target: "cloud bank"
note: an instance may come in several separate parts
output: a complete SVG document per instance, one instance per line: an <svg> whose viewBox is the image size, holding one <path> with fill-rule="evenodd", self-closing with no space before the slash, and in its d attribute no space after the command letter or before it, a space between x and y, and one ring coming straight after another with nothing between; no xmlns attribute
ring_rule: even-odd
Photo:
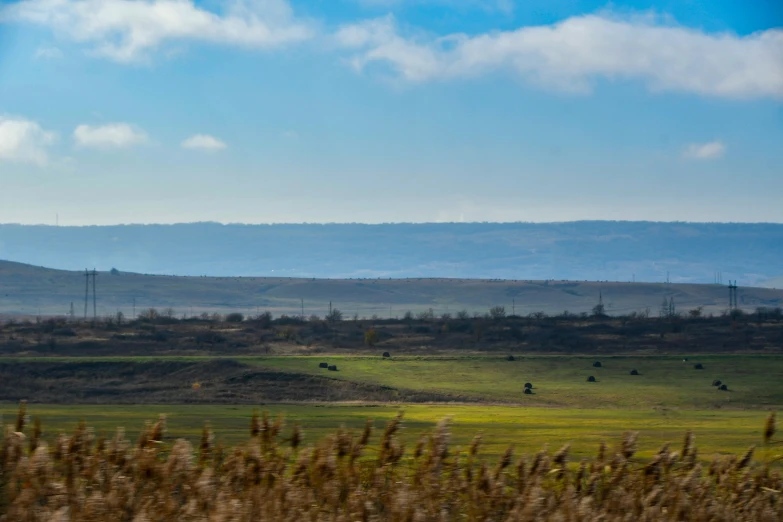
<svg viewBox="0 0 783 522"><path fill-rule="evenodd" d="M33 23L48 27L72 40L90 45L96 54L121 62L131 62L145 58L147 54L168 42L194 41L254 48L268 48L301 41L311 37L312 32L308 25L295 19L289 6L284 0L229 0L223 13L217 14L199 7L191 0L22 0L8 6L0 12L0 19Z"/></svg>
<svg viewBox="0 0 783 522"><path fill-rule="evenodd" d="M5 161L9 162L28 163L44 166L48 163L47 147L55 141L56 137L55 133L44 130L38 123L29 120L0 116L0 163Z"/></svg>
<svg viewBox="0 0 783 522"><path fill-rule="evenodd" d="M545 87L574 92L589 92L597 79L642 81L651 91L673 91L728 98L783 97L783 30L773 29L742 37L729 33L713 34L669 24L654 16L620 19L607 15L574 16L553 25L523 27L512 31L500 31L472 36L456 34L443 37L415 38L402 35L393 16L343 26L335 35L338 44L352 51L351 63L358 72L373 64L385 64L394 74L407 81L417 83L475 77L498 71L511 71L526 81Z"/></svg>

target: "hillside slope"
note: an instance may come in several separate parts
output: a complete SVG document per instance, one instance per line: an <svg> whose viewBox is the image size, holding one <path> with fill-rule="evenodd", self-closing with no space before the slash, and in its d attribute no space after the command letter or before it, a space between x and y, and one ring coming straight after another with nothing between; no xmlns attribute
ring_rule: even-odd
<svg viewBox="0 0 783 522"><path fill-rule="evenodd" d="M159 276L124 273L99 272L97 279L97 299L99 316L122 311L127 315L145 308L174 308L177 315L234 310L250 313L266 310L291 314L324 314L331 305L340 309L348 316L402 316L406 310L418 311L432 307L437 314L462 310L484 313L492 306L504 306L507 312L523 315L533 312L559 313L568 310L573 313L588 312L602 297L608 313L613 314L648 309L655 315L664 298L672 298L680 312L702 305L709 312L720 312L728 306L728 289L719 285L558 281L447 279L428 278L406 279L333 279ZM83 272L56 270L0 260L0 313L33 314L66 314L73 301L77 317L84 313L85 278ZM766 288L750 288L740 287L738 304L747 309L783 306L783 291ZM92 315L92 288L87 311Z"/></svg>

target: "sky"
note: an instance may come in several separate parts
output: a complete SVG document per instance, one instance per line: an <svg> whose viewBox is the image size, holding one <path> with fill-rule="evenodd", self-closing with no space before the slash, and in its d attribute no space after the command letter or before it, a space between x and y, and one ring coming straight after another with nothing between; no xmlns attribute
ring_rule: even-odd
<svg viewBox="0 0 783 522"><path fill-rule="evenodd" d="M330 222L561 221L588 219L679 221L783 222L783 3L779 0L674 0L622 2L567 0L0 0L0 223L76 225L207 221L254 223Z"/></svg>

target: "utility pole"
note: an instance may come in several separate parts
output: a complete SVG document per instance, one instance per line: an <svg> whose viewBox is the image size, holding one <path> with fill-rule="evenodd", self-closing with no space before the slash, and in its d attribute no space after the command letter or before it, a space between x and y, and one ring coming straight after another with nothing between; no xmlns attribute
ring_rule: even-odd
<svg viewBox="0 0 783 522"><path fill-rule="evenodd" d="M91 274L93 279L93 302L94 320L97 320L97 301L96 280L97 272L94 268Z"/></svg>
<svg viewBox="0 0 783 522"><path fill-rule="evenodd" d="M74 319L75 312L74 311L74 304L72 301L70 304L70 309L69 313L70 319L72 322Z"/></svg>
<svg viewBox="0 0 783 522"><path fill-rule="evenodd" d="M303 298L301 298L301 316L303 320L304 318L304 309Z"/></svg>
<svg viewBox="0 0 783 522"><path fill-rule="evenodd" d="M89 273L87 269L85 269L85 274L84 272L85 280L85 288L84 311L84 319L86 322L87 316L88 299L89 293Z"/></svg>

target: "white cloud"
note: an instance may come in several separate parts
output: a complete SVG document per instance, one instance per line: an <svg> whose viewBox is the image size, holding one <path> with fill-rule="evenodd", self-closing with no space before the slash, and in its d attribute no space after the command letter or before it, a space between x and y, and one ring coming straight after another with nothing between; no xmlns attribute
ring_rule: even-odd
<svg viewBox="0 0 783 522"><path fill-rule="evenodd" d="M201 134L197 134L183 141L181 145L183 148L190 149L199 149L213 151L221 150L227 147L226 143L221 140L210 135Z"/></svg>
<svg viewBox="0 0 783 522"><path fill-rule="evenodd" d="M392 8L407 5L417 6L428 5L434 5L447 7L462 10L469 8L477 8L489 12L499 12L505 14L510 14L514 12L515 6L513 0L354 0L358 3L366 7L373 7Z"/></svg>
<svg viewBox="0 0 783 522"><path fill-rule="evenodd" d="M714 142L690 144L685 150L684 153L685 157L695 159L703 160L720 158L725 153L726 147L722 142L718 141L712 141Z"/></svg>
<svg viewBox="0 0 783 522"><path fill-rule="evenodd" d="M55 47L39 47L36 51L33 58L47 60L58 59L63 57L63 53L59 48Z"/></svg>
<svg viewBox="0 0 783 522"><path fill-rule="evenodd" d="M531 83L569 91L588 92L595 78L641 80L653 91L675 91L730 98L772 97L783 98L783 30L773 29L742 37L727 33L713 34L668 24L654 16L620 19L607 15L575 16L553 25L523 27L513 31L500 31L472 36L457 34L444 37L406 37L400 34L394 16L389 16L343 27L335 34L338 44L355 51L350 62L358 71L373 63L384 63L406 81L421 82L478 76L499 70L511 70Z"/></svg>
<svg viewBox="0 0 783 522"><path fill-rule="evenodd" d="M108 148L117 148L128 147L146 142L148 138L144 132L126 123L112 123L100 126L80 125L74 130L73 137L77 145L81 147Z"/></svg>
<svg viewBox="0 0 783 522"><path fill-rule="evenodd" d="M196 41L256 48L268 48L304 40L312 36L312 31L308 24L296 20L286 0L229 0L222 15L198 7L192 0L22 0L0 9L0 19L28 22L46 26L76 41L92 45L94 53L121 62L139 61L163 44L181 41Z"/></svg>
<svg viewBox="0 0 783 522"><path fill-rule="evenodd" d="M47 147L55 141L56 136L53 132L45 131L38 123L24 119L16 119L0 116L0 163L5 161L35 164L41 166L47 165L48 160Z"/></svg>

